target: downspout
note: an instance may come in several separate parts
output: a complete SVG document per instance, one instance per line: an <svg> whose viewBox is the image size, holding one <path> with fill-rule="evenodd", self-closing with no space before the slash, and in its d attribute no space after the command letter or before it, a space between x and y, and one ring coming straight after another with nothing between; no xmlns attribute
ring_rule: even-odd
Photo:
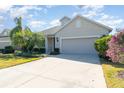
<svg viewBox="0 0 124 93"><path fill-rule="evenodd" d="M53 38L54 40L54 53L55 51L55 37Z"/></svg>

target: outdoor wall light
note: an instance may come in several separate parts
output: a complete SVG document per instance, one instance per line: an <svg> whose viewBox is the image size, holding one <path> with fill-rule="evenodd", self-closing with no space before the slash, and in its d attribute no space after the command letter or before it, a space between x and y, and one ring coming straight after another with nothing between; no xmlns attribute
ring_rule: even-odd
<svg viewBox="0 0 124 93"><path fill-rule="evenodd" d="M57 36L56 39L58 43L59 41L58 37Z"/></svg>

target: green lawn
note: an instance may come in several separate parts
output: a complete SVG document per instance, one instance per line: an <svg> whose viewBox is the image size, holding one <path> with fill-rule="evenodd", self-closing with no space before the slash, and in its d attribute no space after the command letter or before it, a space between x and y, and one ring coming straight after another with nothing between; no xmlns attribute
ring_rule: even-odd
<svg viewBox="0 0 124 93"><path fill-rule="evenodd" d="M124 64L119 64L110 62L102 58L100 59L102 64L103 70L107 85L108 88L124 88L124 79L118 78L117 73L118 75L118 71L124 70Z"/></svg>
<svg viewBox="0 0 124 93"><path fill-rule="evenodd" d="M27 57L19 57L15 56L12 54L0 54L0 69L9 67L21 64L30 62L36 60L43 58L41 57L31 57L33 58L29 57L31 58Z"/></svg>

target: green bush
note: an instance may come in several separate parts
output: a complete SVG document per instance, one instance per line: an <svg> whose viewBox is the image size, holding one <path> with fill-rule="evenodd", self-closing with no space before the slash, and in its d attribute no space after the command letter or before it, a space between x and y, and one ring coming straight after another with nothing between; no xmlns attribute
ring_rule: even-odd
<svg viewBox="0 0 124 93"><path fill-rule="evenodd" d="M59 48L56 48L53 50L59 54L60 52Z"/></svg>
<svg viewBox="0 0 124 93"><path fill-rule="evenodd" d="M14 50L12 46L6 46L2 51L3 54L14 53Z"/></svg>
<svg viewBox="0 0 124 93"><path fill-rule="evenodd" d="M35 53L40 54L45 53L45 48L33 48L32 53Z"/></svg>
<svg viewBox="0 0 124 93"><path fill-rule="evenodd" d="M3 49L0 49L0 53L2 53Z"/></svg>
<svg viewBox="0 0 124 93"><path fill-rule="evenodd" d="M110 40L112 36L110 35L106 35L108 36L104 36L100 38L95 41L95 48L100 56L105 57L106 57L106 51L108 48L108 44L107 44L109 40Z"/></svg>
<svg viewBox="0 0 124 93"><path fill-rule="evenodd" d="M53 52L50 53L50 55L56 55L60 54L59 48L55 48Z"/></svg>
<svg viewBox="0 0 124 93"><path fill-rule="evenodd" d="M22 55L22 51L18 50L15 50L14 55L17 56L21 56Z"/></svg>

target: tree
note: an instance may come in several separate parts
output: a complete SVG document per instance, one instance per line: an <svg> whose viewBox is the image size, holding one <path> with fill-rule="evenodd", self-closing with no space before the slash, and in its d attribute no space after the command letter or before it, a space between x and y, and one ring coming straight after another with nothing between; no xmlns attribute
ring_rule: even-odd
<svg viewBox="0 0 124 93"><path fill-rule="evenodd" d="M30 43L32 38L33 33L29 27L25 27L24 31L21 33L23 36L24 46L22 42L22 48L23 52L30 52L31 48L33 48L34 45Z"/></svg>
<svg viewBox="0 0 124 93"><path fill-rule="evenodd" d="M45 46L45 39L43 34L41 33L42 34L37 33L34 33L32 37L33 39L34 44L38 47L41 48Z"/></svg>
<svg viewBox="0 0 124 93"><path fill-rule="evenodd" d="M19 18L15 18L15 20L14 20L16 24L16 27L12 29L10 33L10 37L12 42L12 46L13 45L15 49L19 49L23 51L21 52L27 52L30 53L28 52L32 53L31 52L35 45L36 46L39 48L43 47L45 43L44 35L42 34L37 33L33 33L29 27L25 27L23 30L22 25L22 20L20 16Z"/></svg>
<svg viewBox="0 0 124 93"><path fill-rule="evenodd" d="M20 16L19 18L15 18L14 20L16 24L16 28L15 26L10 32L10 35L11 41L17 32L21 32L22 30L22 18Z"/></svg>
<svg viewBox="0 0 124 93"><path fill-rule="evenodd" d="M23 33L22 29L23 31L22 26L22 19L20 16L19 18L15 18L14 20L16 24L16 25L10 32L10 38L12 42L12 46L13 44L14 48L19 49L23 48L22 47L25 43L23 40L23 36L24 38L22 31Z"/></svg>

